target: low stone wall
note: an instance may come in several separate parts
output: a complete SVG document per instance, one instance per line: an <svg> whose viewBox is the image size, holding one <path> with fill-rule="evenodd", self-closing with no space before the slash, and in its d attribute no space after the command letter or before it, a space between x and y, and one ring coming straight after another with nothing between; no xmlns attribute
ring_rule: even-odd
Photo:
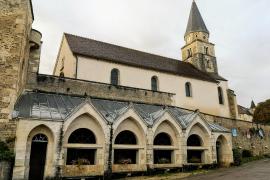
<svg viewBox="0 0 270 180"><path fill-rule="evenodd" d="M226 118L220 117L204 114L205 118L208 120L221 125L231 130L233 128L237 129L237 135L236 137L232 137L233 145L234 148L244 149L251 150L253 153L255 155L270 154L270 126L264 125L258 125L254 123L240 120ZM252 133L253 129L256 130L260 128L263 129L264 133L264 137L263 138L259 136L258 132Z"/></svg>
<svg viewBox="0 0 270 180"><path fill-rule="evenodd" d="M163 92L154 92L150 90L141 89L122 86L113 86L109 84L80 80L68 78L63 79L59 77L46 75L37 75L36 73L32 73L29 77L26 89L33 90L38 90L47 92L68 94L73 95L87 95L93 97L108 99L118 100L147 103L169 105L173 104L173 98L172 98L174 94Z"/></svg>

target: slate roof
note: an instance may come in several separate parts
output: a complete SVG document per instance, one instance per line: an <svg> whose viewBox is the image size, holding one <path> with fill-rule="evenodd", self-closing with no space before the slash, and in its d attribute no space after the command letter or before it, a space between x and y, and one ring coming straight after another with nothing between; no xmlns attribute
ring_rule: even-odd
<svg viewBox="0 0 270 180"><path fill-rule="evenodd" d="M91 103L94 107L103 117L106 121L114 123L119 117L123 115L131 108L135 111L138 115L147 125L151 126L160 118L166 113L169 113L179 124L183 129L187 128L190 123L197 117L198 113L190 111L175 107L167 107L160 105L155 105L136 103L117 101L101 99L97 99L86 97L79 97L67 95L54 94L34 92L25 92L18 100L15 106L13 114L13 118L39 119L50 120L54 121L57 120L64 120L70 115L75 112L78 107L84 103ZM211 123L207 122L212 131L217 132L230 132L229 130L218 125Z"/></svg>
<svg viewBox="0 0 270 180"><path fill-rule="evenodd" d="M77 55L95 58L101 60L137 67L141 68L154 70L191 78L207 81L214 82L216 83L215 79L214 79L206 73L199 70L192 65L179 60L169 58L151 54L111 44L73 35L65 33L65 36L72 52Z"/></svg>
<svg viewBox="0 0 270 180"><path fill-rule="evenodd" d="M255 102L252 100L251 104L250 109L252 109L256 108Z"/></svg>
<svg viewBox="0 0 270 180"><path fill-rule="evenodd" d="M204 32L209 34L209 32L200 13L200 12L195 1L193 1L190 13L187 27L186 31L185 36L192 32Z"/></svg>
<svg viewBox="0 0 270 180"><path fill-rule="evenodd" d="M246 108L242 106L238 105L238 113L240 114L244 114L252 116L252 115L248 108Z"/></svg>
<svg viewBox="0 0 270 180"><path fill-rule="evenodd" d="M208 75L214 79L218 80L227 81L228 81L228 80L218 74L214 73L208 73Z"/></svg>

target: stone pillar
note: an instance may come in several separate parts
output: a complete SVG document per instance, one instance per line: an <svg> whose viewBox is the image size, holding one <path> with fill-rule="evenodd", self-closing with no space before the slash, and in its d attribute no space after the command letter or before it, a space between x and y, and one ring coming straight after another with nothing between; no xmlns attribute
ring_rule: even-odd
<svg viewBox="0 0 270 180"><path fill-rule="evenodd" d="M228 89L227 91L229 106L231 117L231 118L236 119L238 118L238 107L237 103L236 96L233 90Z"/></svg>
<svg viewBox="0 0 270 180"><path fill-rule="evenodd" d="M148 128L146 138L146 162L148 170L152 171L150 170L153 169L153 163L154 165L153 158L153 132L151 128Z"/></svg>

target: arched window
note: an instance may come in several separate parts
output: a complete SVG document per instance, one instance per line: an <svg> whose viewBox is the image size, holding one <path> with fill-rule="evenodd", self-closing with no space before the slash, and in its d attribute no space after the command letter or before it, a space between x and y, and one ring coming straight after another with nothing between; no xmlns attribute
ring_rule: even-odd
<svg viewBox="0 0 270 180"><path fill-rule="evenodd" d="M171 164L172 162L172 158L173 150L167 149L163 149L158 147L166 146L168 146L167 147L172 145L171 138L167 133L160 133L155 137L154 142L154 164Z"/></svg>
<svg viewBox="0 0 270 180"><path fill-rule="evenodd" d="M224 102L223 91L221 87L218 87L218 92L219 104L224 104Z"/></svg>
<svg viewBox="0 0 270 180"><path fill-rule="evenodd" d="M187 152L187 162L190 163L202 163L203 159L202 157L203 155L204 150L199 148L204 145L203 144L203 143L200 136L194 134L190 136L189 137L187 141L187 146L192 147L196 147L196 149L192 148L194 149L188 149Z"/></svg>
<svg viewBox="0 0 270 180"><path fill-rule="evenodd" d="M137 143L136 136L131 131L125 130L127 131L122 131L122 132L118 134L115 140L115 144L119 144L132 145L136 145Z"/></svg>
<svg viewBox="0 0 270 180"><path fill-rule="evenodd" d="M47 136L46 136L43 134L39 134L35 135L32 139L32 142L46 142L44 143L48 142L48 140Z"/></svg>
<svg viewBox="0 0 270 180"><path fill-rule="evenodd" d="M192 89L190 81L189 83L188 81L185 85L186 97L192 97Z"/></svg>
<svg viewBox="0 0 270 180"><path fill-rule="evenodd" d="M78 129L73 132L70 136L68 140L68 143L86 144L96 144L96 139L94 133L88 129L82 128L80 129Z"/></svg>
<svg viewBox="0 0 270 180"><path fill-rule="evenodd" d="M111 84L116 86L119 85L119 70L117 69L112 69L111 74Z"/></svg>
<svg viewBox="0 0 270 180"><path fill-rule="evenodd" d="M138 149L134 149L134 145L138 144L137 143L137 139L134 133L130 131L126 130L121 132L117 135L117 136L115 140L114 155L114 164L123 164L121 165L128 164L135 164L137 163L137 159ZM118 145L125 145L125 148L117 148Z"/></svg>
<svg viewBox="0 0 270 180"><path fill-rule="evenodd" d="M84 128L80 128L71 133L71 134L68 139L68 143L66 164L69 165L94 165L96 162L96 153L97 149L95 148L87 148L88 144L96 144L96 138L94 134L91 130ZM78 147L73 145L76 144L78 145ZM71 147L68 146L71 145Z"/></svg>
<svg viewBox="0 0 270 180"><path fill-rule="evenodd" d="M157 135L154 140L154 145L169 145L167 146L172 145L170 136L166 133L161 133Z"/></svg>
<svg viewBox="0 0 270 180"><path fill-rule="evenodd" d="M188 138L187 142L187 146L202 146L201 139L198 135L192 135Z"/></svg>
<svg viewBox="0 0 270 180"><path fill-rule="evenodd" d="M158 78L155 76L154 75L151 79L151 87L152 91L158 91Z"/></svg>

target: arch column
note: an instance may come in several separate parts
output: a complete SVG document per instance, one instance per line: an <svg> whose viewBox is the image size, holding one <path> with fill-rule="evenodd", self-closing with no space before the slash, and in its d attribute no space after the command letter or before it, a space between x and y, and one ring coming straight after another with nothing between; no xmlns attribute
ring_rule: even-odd
<svg viewBox="0 0 270 180"><path fill-rule="evenodd" d="M215 142L215 146L214 144L215 150L213 154L215 154L215 159L218 164L223 167L228 167L233 161L233 156L231 143L229 141L228 137L225 135L219 135ZM216 146L219 145L219 147Z"/></svg>
<svg viewBox="0 0 270 180"><path fill-rule="evenodd" d="M154 164L153 159L153 142L154 134L152 128L148 128L146 136L147 143L146 146L147 150L146 148L146 160L147 166L149 169L153 169L154 168L153 165Z"/></svg>

